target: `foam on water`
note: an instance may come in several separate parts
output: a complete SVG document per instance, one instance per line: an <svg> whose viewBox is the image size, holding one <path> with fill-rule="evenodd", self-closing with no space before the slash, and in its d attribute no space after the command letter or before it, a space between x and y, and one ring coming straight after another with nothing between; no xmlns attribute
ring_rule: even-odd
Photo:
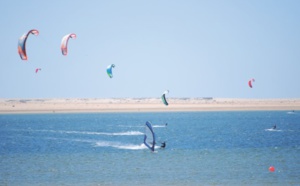
<svg viewBox="0 0 300 186"><path fill-rule="evenodd" d="M49 132L53 133L70 134L76 134L93 135L100 135L117 136L132 136L139 135L143 135L145 134L139 131L133 131L117 132L110 132L112 133L106 132L101 132L85 131L71 131L55 130L29 130L33 132L35 131L38 132Z"/></svg>
<svg viewBox="0 0 300 186"><path fill-rule="evenodd" d="M265 131L276 132L282 132L282 130L270 128L271 129L265 129Z"/></svg>
<svg viewBox="0 0 300 186"><path fill-rule="evenodd" d="M162 128L166 127L166 125L152 125L153 128Z"/></svg>
<svg viewBox="0 0 300 186"><path fill-rule="evenodd" d="M119 149L134 150L138 150L147 149L147 147L143 144L138 145L134 144L128 144L119 142L105 141L97 141L95 146L98 147L111 147Z"/></svg>

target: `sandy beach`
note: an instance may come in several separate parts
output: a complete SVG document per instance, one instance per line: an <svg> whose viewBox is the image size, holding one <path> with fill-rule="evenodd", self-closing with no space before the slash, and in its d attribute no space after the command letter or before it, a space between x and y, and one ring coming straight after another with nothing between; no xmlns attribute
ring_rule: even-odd
<svg viewBox="0 0 300 186"><path fill-rule="evenodd" d="M300 99L242 99L220 98L168 98L169 105L165 107L160 98L113 98L111 99L0 99L0 114L15 113L70 113L93 112L163 112L186 111L244 111L267 110L285 110L289 111L296 110L300 110Z"/></svg>

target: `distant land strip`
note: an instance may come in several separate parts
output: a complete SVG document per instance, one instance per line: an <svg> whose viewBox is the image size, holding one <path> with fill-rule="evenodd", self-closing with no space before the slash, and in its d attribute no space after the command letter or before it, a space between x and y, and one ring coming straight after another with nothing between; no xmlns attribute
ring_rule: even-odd
<svg viewBox="0 0 300 186"><path fill-rule="evenodd" d="M300 110L300 98L282 99L250 99L228 98L219 98L206 97L202 98L167 98L169 105L165 107L160 98L102 98L87 98L57 99L0 99L0 114L29 113L86 113L109 112L173 112L196 111L241 111L278 110L295 111Z"/></svg>

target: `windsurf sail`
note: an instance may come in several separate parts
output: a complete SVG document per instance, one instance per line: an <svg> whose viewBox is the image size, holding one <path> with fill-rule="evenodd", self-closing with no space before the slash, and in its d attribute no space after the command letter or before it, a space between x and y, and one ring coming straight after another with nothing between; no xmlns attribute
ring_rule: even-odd
<svg viewBox="0 0 300 186"><path fill-rule="evenodd" d="M147 121L145 125L146 125L145 133L144 138L144 143L153 153L155 149L155 134L152 127L151 123Z"/></svg>

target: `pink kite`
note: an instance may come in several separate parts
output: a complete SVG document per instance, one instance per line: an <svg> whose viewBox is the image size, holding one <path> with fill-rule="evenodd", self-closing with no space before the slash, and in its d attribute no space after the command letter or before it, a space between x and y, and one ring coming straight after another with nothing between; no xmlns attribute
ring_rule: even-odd
<svg viewBox="0 0 300 186"><path fill-rule="evenodd" d="M35 72L38 73L38 71L41 71L41 68L36 68Z"/></svg>
<svg viewBox="0 0 300 186"><path fill-rule="evenodd" d="M70 34L68 34L62 38L61 46L61 50L63 55L67 55L68 51L68 44L69 38L77 39L76 38L76 34L72 33Z"/></svg>
<svg viewBox="0 0 300 186"><path fill-rule="evenodd" d="M253 78L249 80L248 83L249 87L252 88L252 82L255 82L255 78L254 80Z"/></svg>
<svg viewBox="0 0 300 186"><path fill-rule="evenodd" d="M39 35L39 31L35 29L31 29L33 30L27 31L29 32L24 34L19 38L18 45L18 52L22 60L27 60L28 58L26 52L26 42L29 35L30 34L37 35L35 36Z"/></svg>

